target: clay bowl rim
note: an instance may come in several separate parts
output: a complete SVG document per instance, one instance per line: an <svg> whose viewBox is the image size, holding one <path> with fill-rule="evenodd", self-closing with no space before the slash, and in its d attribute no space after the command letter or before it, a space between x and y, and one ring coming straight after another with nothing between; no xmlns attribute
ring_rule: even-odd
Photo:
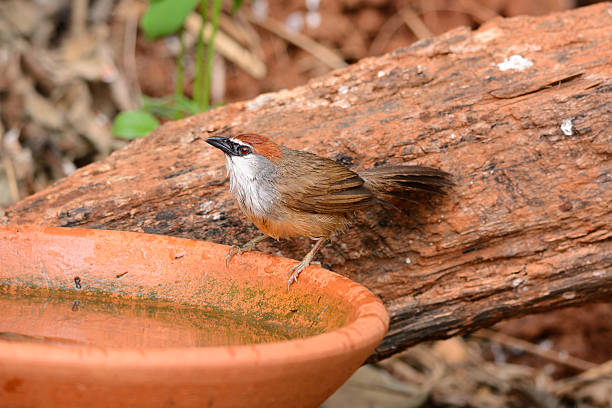
<svg viewBox="0 0 612 408"><path fill-rule="evenodd" d="M227 366L229 360L233 366L251 363L255 360L270 364L286 361L289 355L294 364L345 352L348 344L348 349L358 349L367 345L380 343L386 334L389 323L389 316L381 300L362 285L329 270L313 265L299 279L314 282L322 278L330 283L339 283L350 289L351 297L359 296L360 301L353 320L345 326L319 335L276 342L239 345L195 347L175 347L111 348L87 345L71 346L47 344L0 342L0 359L5 361L16 360L69 365L95 365L104 364L108 367L158 367L197 366L204 365L209 367ZM135 232L79 228L45 227L29 225L0 226L0 234L8 234L40 233L65 235L67 230L78 232L82 230L95 235L107 233L116 234L134 234L140 236L153 236L169 242L192 241L198 246L210 247L213 251L227 251L231 247L207 241L198 241L175 237ZM252 252L241 255L247 257L261 257L277 259L279 265L293 264L298 261L260 252ZM352 303L342 294L343 301L350 305Z"/></svg>

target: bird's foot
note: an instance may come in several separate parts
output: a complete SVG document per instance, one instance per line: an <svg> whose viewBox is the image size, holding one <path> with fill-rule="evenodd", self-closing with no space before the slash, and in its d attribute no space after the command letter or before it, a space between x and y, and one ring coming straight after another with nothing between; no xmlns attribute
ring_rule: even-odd
<svg viewBox="0 0 612 408"><path fill-rule="evenodd" d="M288 291L292 283L297 282L298 277L300 273L310 265L312 261L314 256L320 248L326 239L325 236L317 239L316 243L306 256L304 257L302 261L292 267L289 271L289 277L287 283L287 289Z"/></svg>
<svg viewBox="0 0 612 408"><path fill-rule="evenodd" d="M232 245L226 256L225 261L226 267L230 268L229 267L229 264L231 260L236 254L241 255L243 251L241 247L236 245Z"/></svg>
<svg viewBox="0 0 612 408"><path fill-rule="evenodd" d="M298 277L302 271L308 267L310 263L309 259L305 258L300 262L292 267L289 271L289 277L287 283L287 290L289 291L290 287L292 283L297 282Z"/></svg>
<svg viewBox="0 0 612 408"><path fill-rule="evenodd" d="M264 234L249 241L245 244L241 246L233 245L228 252L226 256L225 261L226 267L228 267L231 260L236 254L240 256L244 252L255 250L258 243L267 238Z"/></svg>

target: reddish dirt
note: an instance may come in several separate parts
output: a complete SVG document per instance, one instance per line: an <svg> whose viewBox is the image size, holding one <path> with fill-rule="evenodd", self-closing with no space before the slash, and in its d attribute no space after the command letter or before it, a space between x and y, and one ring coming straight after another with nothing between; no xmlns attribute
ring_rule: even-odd
<svg viewBox="0 0 612 408"><path fill-rule="evenodd" d="M497 327L506 334L539 344L548 344L553 349L595 363L603 363L611 359L612 329L610 322L610 316L612 316L612 303L601 303L579 307L569 308L543 314L535 314L502 323ZM527 353L517 357L510 357L511 362L536 366L543 366L551 362ZM557 378L577 373L565 366L555 364L554 374Z"/></svg>

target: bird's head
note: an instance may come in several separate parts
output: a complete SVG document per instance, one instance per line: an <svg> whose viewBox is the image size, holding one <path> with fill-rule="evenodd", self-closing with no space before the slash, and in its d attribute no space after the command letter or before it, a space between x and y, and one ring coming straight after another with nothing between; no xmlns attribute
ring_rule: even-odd
<svg viewBox="0 0 612 408"><path fill-rule="evenodd" d="M265 179L270 180L275 173L282 154L280 146L270 140L267 137L255 134L242 134L232 137L225 137L215 136L205 139L206 142L226 153L227 169L231 177L231 186L244 183Z"/></svg>
<svg viewBox="0 0 612 408"><path fill-rule="evenodd" d="M243 158L247 160L253 160L248 156L260 156L274 163L280 159L281 153L279 146L267 137L255 134L241 134L231 137L223 137L215 136L204 139L207 143L223 151L229 159L233 161Z"/></svg>

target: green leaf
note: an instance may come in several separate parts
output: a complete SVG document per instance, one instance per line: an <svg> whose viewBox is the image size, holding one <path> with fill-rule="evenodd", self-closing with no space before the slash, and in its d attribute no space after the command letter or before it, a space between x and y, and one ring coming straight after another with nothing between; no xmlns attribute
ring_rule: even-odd
<svg viewBox="0 0 612 408"><path fill-rule="evenodd" d="M131 139L140 138L146 136L160 125L159 121L152 115L143 111L126 111L118 114L113 121L112 131L114 136L125 139Z"/></svg>
<svg viewBox="0 0 612 408"><path fill-rule="evenodd" d="M177 112L180 112L181 116L187 116L202 112L200 108L196 102L188 98L183 96L177 100L174 96L169 96L158 98L149 97L145 95L141 95L142 111L148 112L156 116L171 119L175 117Z"/></svg>
<svg viewBox="0 0 612 408"><path fill-rule="evenodd" d="M232 13L236 12L242 6L243 0L233 0L233 2Z"/></svg>
<svg viewBox="0 0 612 408"><path fill-rule="evenodd" d="M183 97L179 99L179 102L175 101L176 108L180 110L185 114L190 115L196 114L202 112L202 111L196 101L186 97Z"/></svg>
<svg viewBox="0 0 612 408"><path fill-rule="evenodd" d="M158 0L151 1L146 11L141 20L141 27L148 39L150 40L170 35L174 33L180 28L191 11L193 11L199 2L199 0Z"/></svg>

